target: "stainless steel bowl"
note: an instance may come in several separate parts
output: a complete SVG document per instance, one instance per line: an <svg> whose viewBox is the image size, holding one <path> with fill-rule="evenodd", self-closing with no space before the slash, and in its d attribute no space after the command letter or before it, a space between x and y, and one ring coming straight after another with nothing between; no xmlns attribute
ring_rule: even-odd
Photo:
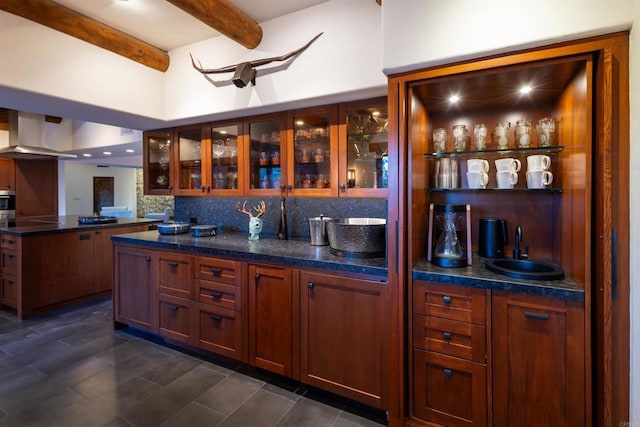
<svg viewBox="0 0 640 427"><path fill-rule="evenodd" d="M216 236L217 226L213 225L195 225L191 226L191 230L192 236L197 237L205 237Z"/></svg>
<svg viewBox="0 0 640 427"><path fill-rule="evenodd" d="M386 252L386 219L380 218L338 218L327 221L326 228L330 249L330 253L339 256L358 258L371 258L384 256Z"/></svg>
<svg viewBox="0 0 640 427"><path fill-rule="evenodd" d="M161 223L157 225L157 229L160 235L172 235L179 234L188 233L190 229L190 224L185 222L180 222L168 221L170 222Z"/></svg>

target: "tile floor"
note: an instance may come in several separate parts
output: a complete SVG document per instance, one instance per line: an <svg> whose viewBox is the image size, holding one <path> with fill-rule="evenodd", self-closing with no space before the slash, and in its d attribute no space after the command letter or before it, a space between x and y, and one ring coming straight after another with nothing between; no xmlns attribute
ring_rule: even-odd
<svg viewBox="0 0 640 427"><path fill-rule="evenodd" d="M247 371L247 367L228 365L181 352L139 336L129 330L113 331L110 298L20 322L12 311L0 308L0 426L186 426L190 427L207 426L319 426L347 427L384 425L383 413L341 401L315 390L300 388L298 384L261 372Z"/></svg>

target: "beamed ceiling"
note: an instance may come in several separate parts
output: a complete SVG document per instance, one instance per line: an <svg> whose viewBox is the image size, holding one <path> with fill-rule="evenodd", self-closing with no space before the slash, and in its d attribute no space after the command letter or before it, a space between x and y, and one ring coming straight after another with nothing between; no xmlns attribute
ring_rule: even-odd
<svg viewBox="0 0 640 427"><path fill-rule="evenodd" d="M263 34L259 23L322 3L328 0L117 0L0 0L0 10L25 18L118 54L144 65L163 72L169 68L168 50L222 34L251 50L260 44ZM374 0L380 5L382 0Z"/></svg>

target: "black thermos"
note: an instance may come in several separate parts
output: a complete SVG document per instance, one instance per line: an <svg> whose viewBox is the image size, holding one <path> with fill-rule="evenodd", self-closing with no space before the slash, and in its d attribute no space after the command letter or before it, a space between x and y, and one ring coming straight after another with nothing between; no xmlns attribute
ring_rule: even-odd
<svg viewBox="0 0 640 427"><path fill-rule="evenodd" d="M508 237L506 221L504 219L492 218L480 218L479 225L478 256L489 258L500 258L505 257L504 246L508 241Z"/></svg>
<svg viewBox="0 0 640 427"><path fill-rule="evenodd" d="M280 207L280 219L278 233L278 238L283 240L287 240L288 238L287 219L286 214L285 197L282 197Z"/></svg>

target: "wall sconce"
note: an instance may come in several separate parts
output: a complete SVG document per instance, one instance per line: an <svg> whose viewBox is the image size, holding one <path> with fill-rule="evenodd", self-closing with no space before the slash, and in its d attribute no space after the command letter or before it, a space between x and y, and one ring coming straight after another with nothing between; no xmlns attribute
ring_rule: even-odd
<svg viewBox="0 0 640 427"><path fill-rule="evenodd" d="M347 182L348 188L353 188L355 187L356 175L356 170L354 169L348 169Z"/></svg>

